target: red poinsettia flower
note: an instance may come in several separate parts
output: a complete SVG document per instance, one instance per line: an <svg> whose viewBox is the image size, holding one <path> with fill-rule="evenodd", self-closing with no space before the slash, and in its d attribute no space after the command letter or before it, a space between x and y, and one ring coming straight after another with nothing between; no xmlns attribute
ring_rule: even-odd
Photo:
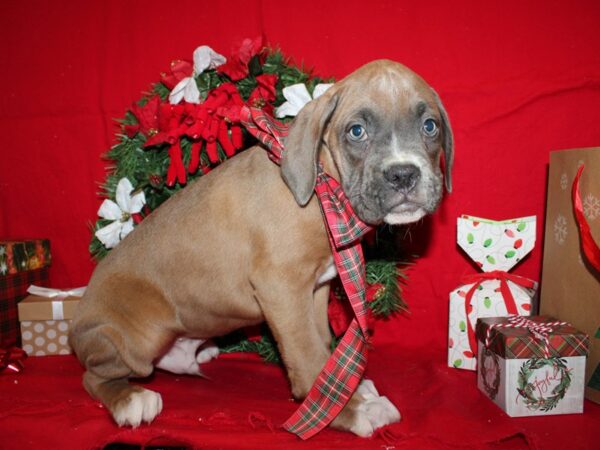
<svg viewBox="0 0 600 450"><path fill-rule="evenodd" d="M124 127L126 135L131 138L135 136L139 131L147 137L150 137L157 133L159 128L159 118L158 118L160 103L161 101L159 96L153 96L144 106L140 106L136 103L133 104L131 108L131 112L138 121L138 125L127 125Z"/></svg>
<svg viewBox="0 0 600 450"><path fill-rule="evenodd" d="M189 77L193 76L193 65L190 61L184 60L175 60L171 62L170 69L168 73L161 73L161 80L164 85L171 90L183 79Z"/></svg>
<svg viewBox="0 0 600 450"><path fill-rule="evenodd" d="M248 64L253 57L260 53L263 47L262 37L258 37L254 39L244 39L239 47L232 52L233 54L228 58L226 63L218 67L217 71L226 75L233 81L238 81L247 77L249 73Z"/></svg>
<svg viewBox="0 0 600 450"><path fill-rule="evenodd" d="M158 121L158 131L149 136L148 139L144 145L144 147L149 147L167 143L172 144L183 134L184 130L186 115L186 110L184 105L172 105L168 103L162 103L159 108Z"/></svg>
<svg viewBox="0 0 600 450"><path fill-rule="evenodd" d="M250 106L262 109L272 116L274 108L273 103L276 98L276 84L278 80L277 75L271 74L265 74L256 77L257 86L250 95L248 102Z"/></svg>

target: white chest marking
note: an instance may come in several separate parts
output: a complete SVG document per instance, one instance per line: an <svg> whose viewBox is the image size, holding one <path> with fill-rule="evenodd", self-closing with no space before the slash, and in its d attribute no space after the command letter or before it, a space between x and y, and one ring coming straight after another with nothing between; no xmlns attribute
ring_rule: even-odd
<svg viewBox="0 0 600 450"><path fill-rule="evenodd" d="M319 277L317 281L317 285L321 285L331 280L337 276L337 270L332 258L329 264L325 270Z"/></svg>

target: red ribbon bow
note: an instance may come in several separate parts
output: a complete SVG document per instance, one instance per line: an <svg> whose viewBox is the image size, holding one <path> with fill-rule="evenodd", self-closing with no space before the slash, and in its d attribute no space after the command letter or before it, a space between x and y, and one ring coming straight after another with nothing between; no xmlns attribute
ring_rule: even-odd
<svg viewBox="0 0 600 450"><path fill-rule="evenodd" d="M469 317L469 313L472 308L472 300L475 290L480 286L483 281L490 280L500 280L500 291L508 313L512 315L517 315L518 311L517 306L507 281L510 281L522 287L531 289L535 287L535 282L527 278L516 275L510 274L504 271L497 270L495 271L487 272L464 276L461 282L465 284L469 284L474 283L472 287L467 292L465 298L465 309L467 325L467 329L469 342L473 355L477 355L477 344L475 334L474 326Z"/></svg>
<svg viewBox="0 0 600 450"><path fill-rule="evenodd" d="M496 323L489 326L487 330L485 344L488 348L490 344L492 330L498 328L527 328L532 334L541 344L544 356L547 360L550 356L550 352L549 333L554 332L556 327L561 326L568 325L568 323L559 321L549 322L537 322L522 316L509 316L507 323Z"/></svg>
<svg viewBox="0 0 600 450"><path fill-rule="evenodd" d="M12 347L8 349L0 349L0 372L6 370L17 373L21 371L24 367L23 361L27 358L26 352L20 348L16 347Z"/></svg>

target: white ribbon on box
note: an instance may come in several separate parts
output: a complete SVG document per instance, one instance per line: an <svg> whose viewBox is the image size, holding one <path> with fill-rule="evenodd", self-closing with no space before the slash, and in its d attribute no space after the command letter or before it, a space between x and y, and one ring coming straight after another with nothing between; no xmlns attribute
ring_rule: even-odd
<svg viewBox="0 0 600 450"><path fill-rule="evenodd" d="M31 284L27 290L30 294L53 299L57 299L51 302L52 306L52 320L64 320L64 315L63 300L67 297L73 296L76 297L80 297L84 294L86 287L81 287L68 290L64 290L48 288L32 285Z"/></svg>

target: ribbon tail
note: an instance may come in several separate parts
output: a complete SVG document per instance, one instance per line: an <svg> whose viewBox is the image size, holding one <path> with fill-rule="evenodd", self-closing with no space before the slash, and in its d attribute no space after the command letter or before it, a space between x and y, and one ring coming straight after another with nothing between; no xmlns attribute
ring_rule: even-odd
<svg viewBox="0 0 600 450"><path fill-rule="evenodd" d="M181 147L179 141L176 141L169 149L168 153L170 158L170 163L167 174L167 185L172 187L175 183L175 180L182 184L186 184L186 175L185 168L183 164Z"/></svg>
<svg viewBox="0 0 600 450"><path fill-rule="evenodd" d="M192 144L191 151L191 157L190 162L188 167L188 171L192 174L196 172L198 168L200 163L200 159L201 145L202 141L196 141Z"/></svg>
<svg viewBox="0 0 600 450"><path fill-rule="evenodd" d="M467 334L470 347L473 355L477 355L477 343L476 339L474 326L470 318L469 311L469 307L473 308L472 307L472 301L474 293L477 288L481 284L482 280L481 281L475 282L471 288L470 288L465 297L465 310L467 326Z"/></svg>
<svg viewBox="0 0 600 450"><path fill-rule="evenodd" d="M506 308L508 313L512 315L517 315L518 313L517 306L509 286L506 278L502 277L500 280L500 287L501 293L505 303Z"/></svg>
<svg viewBox="0 0 600 450"><path fill-rule="evenodd" d="M231 157L235 154L235 150L236 150L229 137L226 121L221 121L219 125L218 140L225 153L227 157Z"/></svg>
<svg viewBox="0 0 600 450"><path fill-rule="evenodd" d="M243 139L242 132L241 128L237 125L232 125L231 128L231 136L233 145L236 150L242 149L243 145Z"/></svg>
<svg viewBox="0 0 600 450"><path fill-rule="evenodd" d="M211 140L213 141L208 141L206 145L206 152L211 163L218 163L219 161L217 145L215 140Z"/></svg>
<svg viewBox="0 0 600 450"><path fill-rule="evenodd" d="M302 404L298 409L283 425L285 429L297 435L304 440L308 439L316 434L329 424L339 413L357 389L366 368L366 357L367 347L365 339L356 320L353 321L333 353L329 358Z"/></svg>
<svg viewBox="0 0 600 450"><path fill-rule="evenodd" d="M581 246L586 258L595 269L600 272L600 249L594 240L591 230L584 213L580 193L579 184L582 173L584 169L584 165L581 165L573 182L572 193L573 207L576 220L580 232L581 240Z"/></svg>

